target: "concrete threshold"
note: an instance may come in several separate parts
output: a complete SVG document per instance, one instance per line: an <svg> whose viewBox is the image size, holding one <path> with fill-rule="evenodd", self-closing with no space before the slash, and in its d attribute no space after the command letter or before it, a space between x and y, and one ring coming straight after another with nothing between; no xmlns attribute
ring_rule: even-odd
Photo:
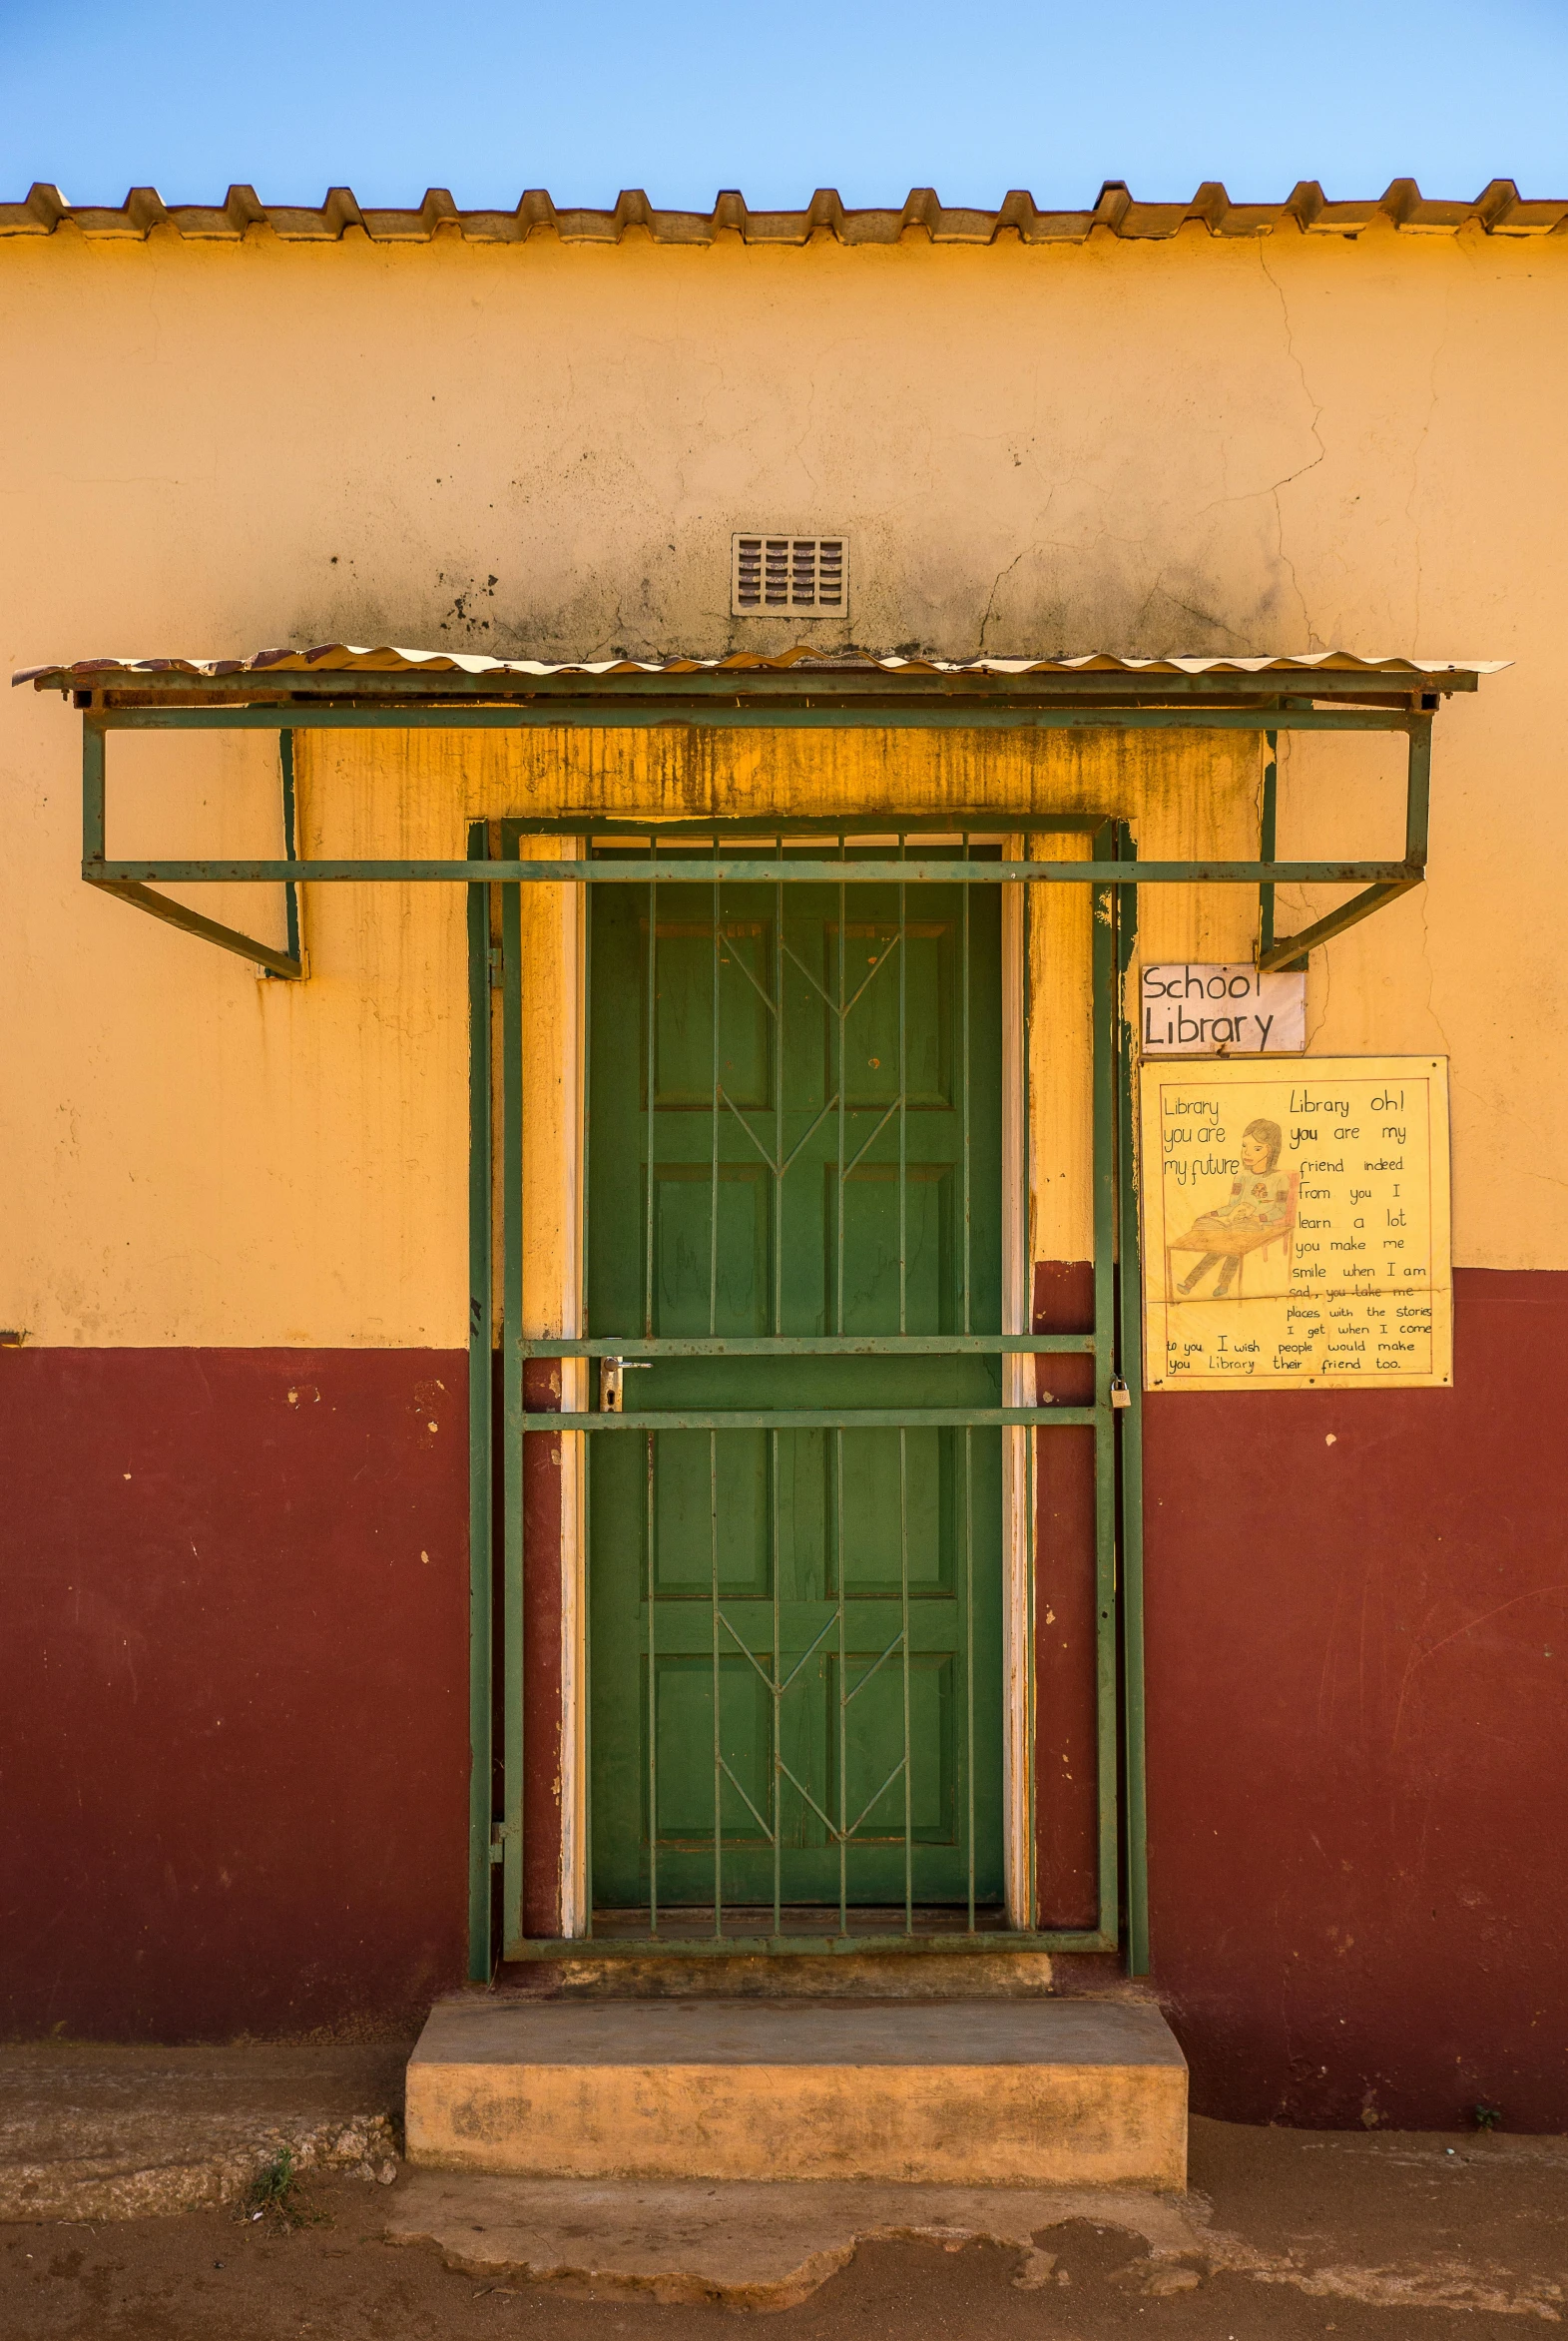
<svg viewBox="0 0 1568 2341"><path fill-rule="evenodd" d="M502 1970L501 1990L536 1997L611 1999L713 1998L945 2000L955 1998L1010 1999L1049 1996L1058 1986L1051 1956L1039 1951L852 1952L829 1955L639 1955L586 1950L578 1955L515 1962Z"/></svg>
<svg viewBox="0 0 1568 2341"><path fill-rule="evenodd" d="M1035 2239L1076 2219L1123 2229L1151 2253L1145 2289L1155 2294L1196 2284L1188 2264L1205 2251L1201 2215L1182 2198L1150 2192L828 2182L652 2183L526 2179L415 2170L393 2197L385 2235L390 2244L435 2246L449 2267L498 2289L537 2281L595 2294L773 2312L795 2306L851 2260L861 2243L913 2240L957 2248L986 2241L1021 2252L1015 2285L1031 2290L1052 2282L1056 2256Z"/></svg>
<svg viewBox="0 0 1568 2341"><path fill-rule="evenodd" d="M865 2181L944 2185L1184 2188L1186 2181L1187 2065L1158 2008L1145 2002L1035 1999L1002 2001L549 2001L460 1996L436 2004L406 2070L406 2127L409 2161L430 2168L572 2179Z"/></svg>

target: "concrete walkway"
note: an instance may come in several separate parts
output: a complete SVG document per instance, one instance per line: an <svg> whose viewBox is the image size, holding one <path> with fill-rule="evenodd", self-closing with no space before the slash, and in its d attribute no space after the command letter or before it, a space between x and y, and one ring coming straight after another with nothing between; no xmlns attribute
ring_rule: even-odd
<svg viewBox="0 0 1568 2341"><path fill-rule="evenodd" d="M991 2189L920 2190L919 2196L853 2187L758 2189L745 2201L712 2188L673 2192L578 2186L541 2196L535 2182L402 2174L386 2190L328 2168L308 2178L306 2224L239 2220L224 2207L159 2218L0 2224L0 2331L8 2341L734 2341L740 2309L763 2310L776 2341L1511 2341L1564 2321L1568 2262L1568 2142L1542 2138L1331 2134L1250 2129L1195 2119L1191 2193L1177 2200L1096 2189L1084 2196Z"/></svg>
<svg viewBox="0 0 1568 2341"><path fill-rule="evenodd" d="M0 2048L0 2219L97 2220L171 2214L235 2200L262 2166L286 2147L298 2169L345 2169L390 2180L397 2165L406 2046L134 2048L51 2042Z"/></svg>
<svg viewBox="0 0 1568 2341"><path fill-rule="evenodd" d="M0 2333L14 2341L457 2341L525 2329L530 2341L691 2341L734 2334L736 2311L768 2312L790 2341L1514 2341L1537 2325L1568 2322L1568 2139L1285 2131L1193 2120L1190 2193L768 2181L745 2185L560 2181L414 2171L391 2159L407 2047L110 2049L51 2044L0 2052ZM235 2219L234 2198L284 2143L304 2173L303 2225Z"/></svg>
<svg viewBox="0 0 1568 2341"><path fill-rule="evenodd" d="M1325 2300L1388 2308L1440 2308L1561 2321L1568 2264L1568 2157L1558 2145L1539 2151L1486 2141L1492 2170L1509 2157L1563 2187L1551 2269L1524 2271L1449 2248L1411 2250L1417 2235L1379 2236L1380 2255L1370 2262L1242 2233L1218 2224L1208 2197L1095 2187L1074 2190L804 2182L653 2184L537 2180L414 2171L399 2188L385 2229L388 2243L432 2245L452 2270L499 2285L564 2284L596 2296L774 2312L798 2306L870 2244L925 2243L949 2252L990 2243L1017 2255L1011 2286L1021 2291L1054 2287L1061 2272L1052 2239L1077 2227L1122 2238L1131 2253L1122 2278L1141 2299L1163 2299L1196 2290L1223 2273ZM1364 2149L1359 2161L1373 2181L1422 2170L1428 2185L1452 2187L1473 2164L1457 2145L1407 2138L1397 2165ZM1300 2152L1300 2133L1283 2133Z"/></svg>

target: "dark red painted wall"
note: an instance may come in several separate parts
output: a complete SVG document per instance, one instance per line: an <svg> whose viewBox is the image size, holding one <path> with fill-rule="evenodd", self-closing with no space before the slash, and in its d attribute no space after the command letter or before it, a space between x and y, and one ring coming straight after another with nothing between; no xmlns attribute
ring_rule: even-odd
<svg viewBox="0 0 1568 2341"><path fill-rule="evenodd" d="M0 2026L173 2039L409 2021L462 1972L466 1842L466 1376L461 1354L161 1351L6 1353L0 1378ZM1459 1273L1452 1392L1160 1394L1147 1404L1150 1850L1155 1982L1188 2048L1198 2108L1248 2120L1450 2124L1485 2099L1515 2128L1567 2128L1568 1812L1568 1275ZM1086 1458L1063 1432L1041 1486L1040 1872L1048 1920L1082 1919L1092 1811ZM530 1480L531 1610L544 1648L555 1479L547 1445ZM1040 1324L1067 1324L1084 1302L1071 1274L1037 1291ZM551 1916L544 1868L529 1879L533 1923ZM554 1716L539 1697L536 1757L553 1753Z"/></svg>
<svg viewBox="0 0 1568 2341"><path fill-rule="evenodd" d="M1090 1429L1068 1427L1042 1434L1036 1440L1036 1835L1037 1919L1045 1928L1094 1928L1098 1919L1098 1832L1094 1434ZM1033 1330L1042 1333L1092 1333L1094 1321L1094 1269L1086 1263L1036 1263ZM1036 1362L1036 1389L1062 1404L1093 1404L1093 1362L1086 1357L1042 1356Z"/></svg>
<svg viewBox="0 0 1568 2341"><path fill-rule="evenodd" d="M163 1350L5 1352L0 1367L0 2028L171 2040L406 2021L464 1972L467 1755L467 1363L461 1353Z"/></svg>
<svg viewBox="0 0 1568 2341"><path fill-rule="evenodd" d="M1146 1403L1148 1711L1151 1892L1155 1977L1191 2058L1197 2109L1249 2120L1454 2126L1478 2099L1499 2105L1510 2128L1568 2129L1568 1274L1457 1273L1455 1381L1451 1392L1157 1394Z"/></svg>

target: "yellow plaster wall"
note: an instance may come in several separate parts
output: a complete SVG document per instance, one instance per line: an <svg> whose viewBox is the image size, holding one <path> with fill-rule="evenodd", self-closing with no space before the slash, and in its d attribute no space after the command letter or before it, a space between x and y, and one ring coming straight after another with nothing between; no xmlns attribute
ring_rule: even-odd
<svg viewBox="0 0 1568 2341"><path fill-rule="evenodd" d="M1145 858L1181 860L1208 853L1239 857L1255 853L1263 754L1257 736L1232 732L1134 733L710 732L663 729L650 733L548 731L488 741L475 761L454 744L446 751L471 812L675 820L721 815L801 820L842 815L863 821L884 814L974 818L1046 857L1087 852L1087 842L1027 829L1029 819L1050 813L1126 817ZM1032 888L1031 1176L1035 1257L1079 1259L1093 1249L1090 1189L1090 907L1087 887ZM560 1148L560 976L530 964L542 1011L531 1032L526 1176L542 1249L527 1271L543 1292L561 1286L556 1189L543 1190ZM1172 886L1144 896L1142 949L1156 956L1249 956L1256 930L1256 894ZM368 765L388 754L384 744L352 752ZM540 907L535 916L554 922L562 913Z"/></svg>
<svg viewBox="0 0 1568 2341"><path fill-rule="evenodd" d="M1568 1119L1559 1076L1567 999L1553 936L1568 814L1560 701L1568 687L1567 241L1407 235L1382 226L1353 241L1300 235L1051 249L745 250L527 246L282 247L263 232L228 248L57 237L0 244L0 336L20 358L1 440L0 658L10 667L102 651L221 654L334 638L579 654L853 640L943 651L1352 648L1515 659L1514 671L1438 717L1431 883L1313 960L1309 1020L1316 1049L1444 1049L1453 1065L1456 1258L1472 1265L1568 1267ZM80 886L75 720L23 691L0 703L0 983L8 1003L0 1100L0 1321L45 1342L461 1343L466 1067L461 899L455 889L312 889L307 987L277 985ZM1018 800L1015 743L720 743L663 734L652 751L683 809L757 802L897 805L928 784L1021 812L1105 789L1144 825L1242 851L1255 778L1208 744L1191 752L1207 778L1190 819L1174 769L1137 744L1054 743ZM457 852L467 815L524 809L521 746L313 743L301 780L307 838L355 850ZM219 851L268 843L276 809L267 743L115 744L115 843ZM847 629L729 618L729 532L755 523L851 531L855 592ZM1397 838L1390 773L1372 751L1299 742L1284 769L1285 850L1382 850ZM1244 897L1144 909L1150 948L1246 948ZM1074 1015L1084 906L1068 899L1043 912L1036 943L1061 967L1063 1031ZM1071 1168L1039 1174L1037 1248L1070 1250L1084 1204ZM590 743L568 776L589 805L623 752ZM1064 1052L1051 1117L1064 1132L1075 1114ZM276 902L233 904L272 926Z"/></svg>

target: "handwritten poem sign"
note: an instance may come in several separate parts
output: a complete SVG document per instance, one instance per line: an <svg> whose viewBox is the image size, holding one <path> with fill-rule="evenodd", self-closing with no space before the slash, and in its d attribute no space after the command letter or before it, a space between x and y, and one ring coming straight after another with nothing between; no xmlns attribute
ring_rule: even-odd
<svg viewBox="0 0 1568 2341"><path fill-rule="evenodd" d="M1266 1069L1259 1061L1147 1062L1141 1072L1141 1172L1147 1388L1443 1386L1452 1380L1448 1098L1446 1059L1427 1057L1303 1058Z"/></svg>

